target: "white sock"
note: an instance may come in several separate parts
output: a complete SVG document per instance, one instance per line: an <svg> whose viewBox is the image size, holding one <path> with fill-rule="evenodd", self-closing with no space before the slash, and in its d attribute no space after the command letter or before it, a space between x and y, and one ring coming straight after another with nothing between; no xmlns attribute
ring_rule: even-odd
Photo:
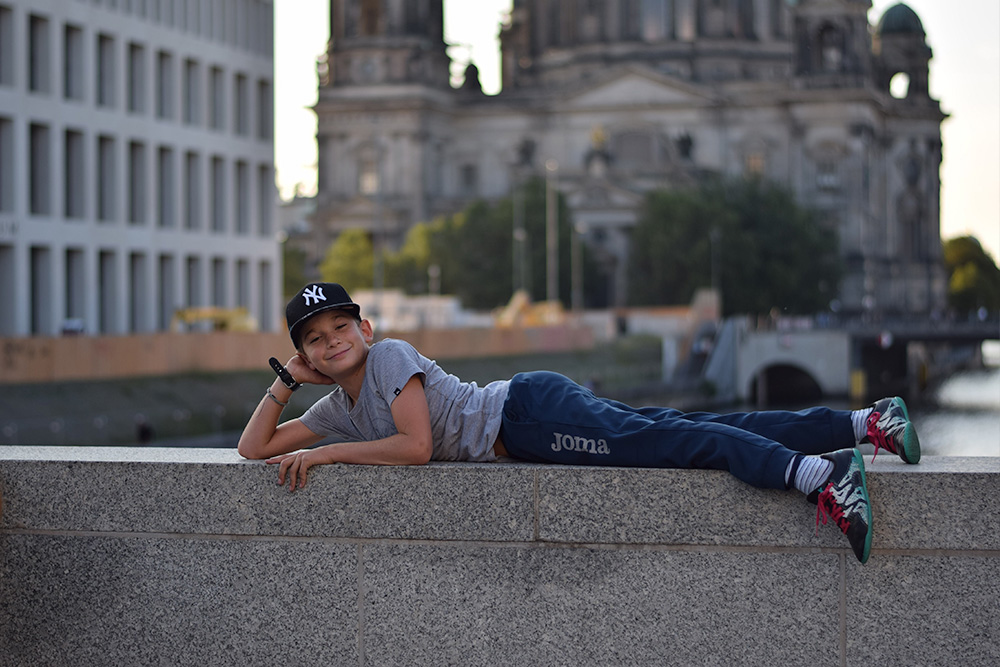
<svg viewBox="0 0 1000 667"><path fill-rule="evenodd" d="M867 437L867 420L875 408L870 407L863 409L851 411L851 418L857 445Z"/></svg>
<svg viewBox="0 0 1000 667"><path fill-rule="evenodd" d="M805 455L797 457L799 461L793 482L795 488L807 495L815 491L825 482L832 472L833 468L833 462L816 455ZM786 484L787 484L796 460L792 459L786 470Z"/></svg>

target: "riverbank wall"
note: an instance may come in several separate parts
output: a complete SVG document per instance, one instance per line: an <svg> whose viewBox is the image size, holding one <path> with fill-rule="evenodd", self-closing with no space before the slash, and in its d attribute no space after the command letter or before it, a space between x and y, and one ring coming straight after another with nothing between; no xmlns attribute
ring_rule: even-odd
<svg viewBox="0 0 1000 667"><path fill-rule="evenodd" d="M815 508L795 493L752 489L723 472L550 466L508 462L410 467L326 466L312 470L307 487L292 493L277 485L274 467L240 459L234 450L151 448L1 447L0 452L0 665L259 665L291 660L299 664L374 665L518 665L645 664L994 665L1000 663L1000 535L994 527L1000 512L1000 459L929 457L911 467L883 454L867 468L875 523L872 557L860 566L833 525L814 527Z"/></svg>

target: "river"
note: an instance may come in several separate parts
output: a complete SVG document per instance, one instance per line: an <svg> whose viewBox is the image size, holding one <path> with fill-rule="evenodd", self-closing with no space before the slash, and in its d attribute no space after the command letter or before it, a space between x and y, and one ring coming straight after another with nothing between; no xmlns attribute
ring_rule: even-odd
<svg viewBox="0 0 1000 667"><path fill-rule="evenodd" d="M913 408L911 415L921 441L922 453L926 455L975 456L1000 456L1000 343L990 340L983 347L985 369L959 372L944 382L921 404Z"/></svg>

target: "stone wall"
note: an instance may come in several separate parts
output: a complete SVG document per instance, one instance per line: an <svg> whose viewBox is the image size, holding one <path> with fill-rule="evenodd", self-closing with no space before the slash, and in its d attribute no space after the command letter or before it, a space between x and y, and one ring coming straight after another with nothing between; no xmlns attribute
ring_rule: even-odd
<svg viewBox="0 0 1000 667"><path fill-rule="evenodd" d="M420 467L329 466L313 469L307 488L291 493L277 486L275 468L243 460L232 450L0 447L0 666L86 664L255 665L289 661L304 665L777 665L994 665L1000 663L1000 496L1000 459L927 457L917 466L906 466L883 454L868 469L875 521L874 551L867 565L858 565L839 532L829 524L814 531L814 509L797 494L753 489L722 472L549 466L516 463L431 465Z"/></svg>

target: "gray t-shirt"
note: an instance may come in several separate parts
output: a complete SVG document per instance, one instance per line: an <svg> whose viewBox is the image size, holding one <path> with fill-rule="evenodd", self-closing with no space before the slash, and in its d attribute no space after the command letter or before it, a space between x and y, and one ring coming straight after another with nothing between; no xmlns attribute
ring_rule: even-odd
<svg viewBox="0 0 1000 667"><path fill-rule="evenodd" d="M312 406L300 419L305 426L318 435L328 436L334 442L359 442L385 438L398 433L390 410L393 400L412 377L418 376L422 379L429 409L433 440L432 460L453 461L492 461L496 458L492 448L500 429L503 405L508 393L508 381L495 381L481 388L474 383L466 383L447 373L433 361L421 355L408 342L386 338L370 347L366 363L365 377L357 403L352 408L346 392L339 386Z"/></svg>

